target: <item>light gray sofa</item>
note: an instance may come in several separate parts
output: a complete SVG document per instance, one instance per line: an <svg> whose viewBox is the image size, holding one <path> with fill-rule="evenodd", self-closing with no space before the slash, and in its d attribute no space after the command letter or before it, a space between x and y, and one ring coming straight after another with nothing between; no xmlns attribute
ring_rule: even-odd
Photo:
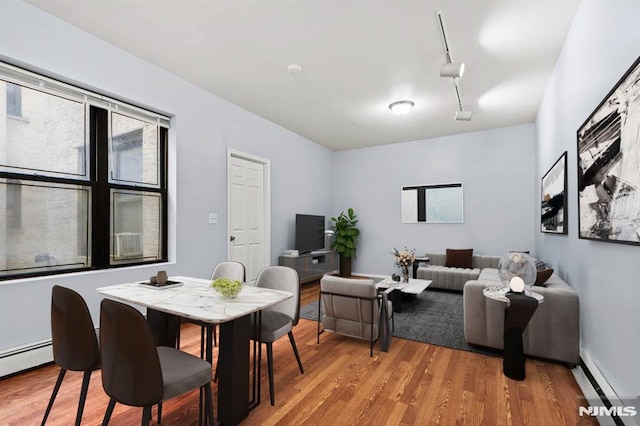
<svg viewBox="0 0 640 426"><path fill-rule="evenodd" d="M538 307L523 334L524 354L565 362L571 365L579 364L579 300L578 293L557 275L554 273L543 286L534 286L532 290L544 296L544 301ZM464 314L464 332L466 341L471 344L499 349L503 349L504 310L506 303L487 298L483 294L483 289L489 286L503 286L496 268L485 268L481 273L477 280L470 280L464 286L463 292Z"/></svg>
<svg viewBox="0 0 640 426"><path fill-rule="evenodd" d="M462 291L466 282L470 280L477 280L483 268L497 268L500 256L473 255L472 260L473 269L449 267L444 266L446 262L446 254L434 253L426 253L425 256L429 258L429 265L418 267L416 278L429 280L433 281L429 288L438 288L450 290Z"/></svg>

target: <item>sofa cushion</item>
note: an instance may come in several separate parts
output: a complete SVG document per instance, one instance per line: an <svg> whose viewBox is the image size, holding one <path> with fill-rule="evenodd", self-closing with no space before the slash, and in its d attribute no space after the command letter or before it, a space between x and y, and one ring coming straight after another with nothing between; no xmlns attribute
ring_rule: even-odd
<svg viewBox="0 0 640 426"><path fill-rule="evenodd" d="M555 270L548 268L545 269L537 270L537 276L536 280L534 284L536 286L544 286Z"/></svg>
<svg viewBox="0 0 640 426"><path fill-rule="evenodd" d="M446 267L469 268L469 269L473 268L473 264L472 260L473 256L473 249L446 249L446 258L445 265Z"/></svg>

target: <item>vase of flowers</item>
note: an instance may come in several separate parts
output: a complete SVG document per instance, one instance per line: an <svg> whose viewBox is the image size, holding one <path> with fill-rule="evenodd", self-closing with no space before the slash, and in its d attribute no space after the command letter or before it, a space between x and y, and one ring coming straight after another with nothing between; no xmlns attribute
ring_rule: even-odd
<svg viewBox="0 0 640 426"><path fill-rule="evenodd" d="M409 251L405 246L405 250L399 251L395 248L391 253L395 258L395 266L398 266L402 268L402 282L409 282L409 267L414 263L415 259L415 248Z"/></svg>

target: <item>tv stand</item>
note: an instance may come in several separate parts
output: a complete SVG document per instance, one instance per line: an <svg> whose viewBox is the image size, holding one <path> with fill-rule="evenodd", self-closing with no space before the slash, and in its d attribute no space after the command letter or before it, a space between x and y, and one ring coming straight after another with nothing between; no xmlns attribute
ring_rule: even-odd
<svg viewBox="0 0 640 426"><path fill-rule="evenodd" d="M302 254L296 257L279 256L279 266L287 266L294 269L298 272L300 285L320 279L325 274L333 273L339 271L339 257L337 252L333 251L316 251L308 253Z"/></svg>

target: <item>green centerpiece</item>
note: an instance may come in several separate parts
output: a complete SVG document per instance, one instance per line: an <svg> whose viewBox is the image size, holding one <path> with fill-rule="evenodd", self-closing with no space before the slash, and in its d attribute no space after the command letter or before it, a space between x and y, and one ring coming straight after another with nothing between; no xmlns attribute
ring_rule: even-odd
<svg viewBox="0 0 640 426"><path fill-rule="evenodd" d="M238 293L242 290L242 282L236 280L232 280L227 278L218 278L211 283L211 287L222 296L228 298L232 298L236 297Z"/></svg>

